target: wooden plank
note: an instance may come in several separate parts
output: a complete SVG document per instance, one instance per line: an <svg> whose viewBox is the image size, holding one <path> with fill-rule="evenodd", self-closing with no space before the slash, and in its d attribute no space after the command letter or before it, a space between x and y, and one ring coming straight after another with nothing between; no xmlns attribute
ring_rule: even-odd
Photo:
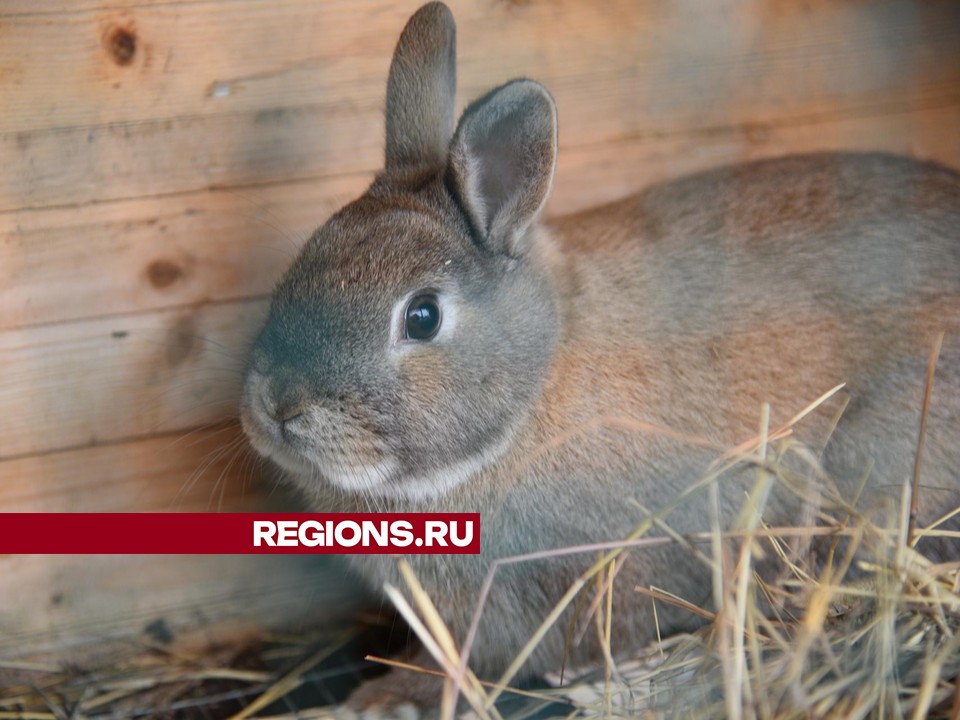
<svg viewBox="0 0 960 720"><path fill-rule="evenodd" d="M139 437L212 423L235 417L242 370L249 343L263 322L265 301L250 300L12 330L0 332L0 375L4 380L0 418L0 459Z"/></svg>
<svg viewBox="0 0 960 720"><path fill-rule="evenodd" d="M20 16L38 16L58 14L66 12L91 11L132 11L140 8L158 5L177 5L186 7L190 5L198 4L198 0L45 0L41 3L31 0L5 0L0 7L0 20Z"/></svg>
<svg viewBox="0 0 960 720"><path fill-rule="evenodd" d="M179 118L130 124L116 124L0 135L0 165L6 169L0 177L0 211L47 206L75 206L96 201L147 197L215 188L266 184L373 171L382 167L383 116L379 108L356 111L340 108L315 107L266 109L248 113Z"/></svg>
<svg viewBox="0 0 960 720"><path fill-rule="evenodd" d="M355 609L359 589L335 562L306 556L0 556L0 660L53 650L60 662L71 647L123 638L138 638L148 624L161 619L174 634L203 624L205 633L220 624L275 629L332 622ZM286 511L301 508L286 493L275 492L270 473L233 445L243 440L237 425L212 430L81 449L0 462L0 508L3 512Z"/></svg>
<svg viewBox="0 0 960 720"><path fill-rule="evenodd" d="M279 107L330 106L359 99L352 91L376 77L384 79L395 40L409 13L419 3L391 1L303 3L296 0L256 0L252 2L214 2L87 10L14 16L4 23L0 58L8 83L0 132L95 125L107 122L128 123L140 120L214 114ZM382 103L382 91L376 95L362 93L376 104ZM56 53L28 52L35 48L58 48Z"/></svg>
<svg viewBox="0 0 960 720"><path fill-rule="evenodd" d="M756 101L788 107L882 92L925 92L936 86L955 86L960 70L944 60L957 55L960 14L955 3L888 0L865 7L825 3L775 9L761 0L731 0L697 5L609 0L601 8L574 0L514 4L451 1L460 28L461 80L469 96L518 73L541 78L562 95L566 87L576 87L583 100L619 95L621 116L635 116L703 103L754 112ZM386 70L398 32L421 0L303 3L296 0L256 0L248 2L102 6L96 9L16 16L4 23L6 42L0 45L0 61L8 79L0 133L288 107L335 106L348 101L352 109L381 107ZM110 31L128 28L133 54L120 65L112 49ZM607 108L592 107L594 121L609 119ZM56 53L30 52L56 46Z"/></svg>
<svg viewBox="0 0 960 720"><path fill-rule="evenodd" d="M134 20L145 49L130 66L116 67L101 44L108 11L15 17L1 24L4 116L0 120L0 161L7 171L0 183L0 210L182 192L215 186L284 181L376 169L381 156L383 85L390 52L400 26L417 2L303 3L262 1L225 5L153 6L136 9ZM918 3L894 1L864 5L818 3L773 9L759 0L691 6L618 0L601 6L566 0L548 3L453 3L461 28L461 98L466 99L518 73L542 79L556 95L562 118L561 144L571 147L644 133L780 121L793 117L834 113L839 117L880 105L905 110L941 102L960 88L960 6L947 2ZM35 57L28 48L54 45L59 51Z"/></svg>
<svg viewBox="0 0 960 720"><path fill-rule="evenodd" d="M143 634L148 625L160 621L175 634L200 626L205 630L228 621L248 628L298 630L305 626L341 623L357 605L358 591L334 562L309 556L199 556L133 555L67 556L20 555L0 557L0 661L53 650L57 661L68 660L70 648L125 638L151 639Z"/></svg>
<svg viewBox="0 0 960 720"><path fill-rule="evenodd" d="M358 175L308 183L287 183L240 190L208 191L183 195L0 214L0 264L16 281L0 285L0 329L98 316L266 295L291 261L300 245L329 214L363 191L372 176Z"/></svg>
<svg viewBox="0 0 960 720"><path fill-rule="evenodd" d="M227 423L214 428L180 432L147 439L64 451L0 461L0 508L4 512L243 512L265 509L264 490L273 491L273 475L269 466L255 459L237 423ZM272 500L272 507L280 511L295 505L281 493Z"/></svg>
<svg viewBox="0 0 960 720"><path fill-rule="evenodd" d="M654 135L605 143L592 148L559 153L558 178L553 199L546 208L550 214L563 214L628 195L649 182L678 177L689 172L734 162L788 154L821 151L883 151L938 161L960 170L960 102L920 111L908 111L862 116L853 114L843 118L810 117L797 124L753 123L739 126L708 129L701 132Z"/></svg>
<svg viewBox="0 0 960 720"><path fill-rule="evenodd" d="M139 312L192 304L206 300L220 301L267 294L289 263L297 247L333 211L363 190L370 176L363 174L320 181L278 184L233 191L206 191L185 195L0 214L0 268L7 268L15 282L0 286L0 329L120 313ZM692 132L657 133L594 146L563 149L549 214L562 214L621 197L650 183L702 168L749 158L826 149L883 150L933 158L960 168L960 99L943 107L839 118L807 118L799 125L758 123Z"/></svg>

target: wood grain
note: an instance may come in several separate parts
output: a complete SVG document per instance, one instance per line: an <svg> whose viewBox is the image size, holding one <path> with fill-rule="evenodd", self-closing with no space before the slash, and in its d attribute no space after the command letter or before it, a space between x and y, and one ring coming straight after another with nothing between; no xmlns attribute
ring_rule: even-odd
<svg viewBox="0 0 960 720"><path fill-rule="evenodd" d="M236 423L225 423L217 427L189 432L176 432L139 441L122 442L0 461L0 506L6 512L127 512L133 509L151 512L244 512L264 508L266 494L276 491L273 470L249 453L242 432ZM282 493L276 496L277 509L288 509L294 506Z"/></svg>
<svg viewBox="0 0 960 720"><path fill-rule="evenodd" d="M290 261L296 249L330 213L363 190L371 176L362 173L323 180L191 193L187 194L0 214L0 268L8 268L17 281L0 288L0 330L119 313L139 312L268 294ZM633 193L645 185L716 165L751 158L818 150L881 150L937 159L960 169L960 98L946 105L900 111L887 108L865 116L809 117L797 123L761 124L646 135L561 151L553 197L546 212L552 215L568 213Z"/></svg>
<svg viewBox="0 0 960 720"><path fill-rule="evenodd" d="M236 416L241 373L249 344L264 318L265 301L250 300L34 327L0 332L0 375L3 379L3 411L0 415L0 459L134 438L212 423Z"/></svg>
<svg viewBox="0 0 960 720"><path fill-rule="evenodd" d="M197 4L198 0L46 0L41 4L31 0L5 0L0 7L0 19L7 19L17 16L41 16L73 11L106 10L133 10L154 5L180 5L184 7Z"/></svg>
<svg viewBox="0 0 960 720"><path fill-rule="evenodd" d="M597 132L596 123L615 129L704 108L729 118L788 112L815 104L832 107L880 94L919 97L956 83L960 69L942 61L957 53L960 13L955 3L890 0L860 6L849 3L778 4L759 0L724 0L707 3L637 3L632 0L609 0L601 5L569 0L516 3L451 1L459 27L459 73L464 99L517 75L537 77L570 105L579 133ZM385 78L396 37L420 0L377 0L302 3L296 0L253 0L245 2L104 5L96 8L11 16L4 24L0 56L6 80L1 132L29 131L297 107L340 108L340 113L382 108ZM118 61L110 33L117 28L126 31L132 44ZM35 51L55 47L56 53Z"/></svg>
<svg viewBox="0 0 960 720"><path fill-rule="evenodd" d="M217 187L287 181L377 169L381 156L384 79L396 34L416 2L315 3L261 1L142 7L111 19L109 10L11 17L0 29L4 113L0 119L0 162L7 170L0 188L0 210L148 196ZM461 101L511 77L524 74L542 80L556 96L562 119L561 146L574 147L638 134L769 122L827 113L838 115L880 106L908 109L956 95L960 74L960 9L952 2L782 5L759 1L689 5L618 0L600 5L565 0L548 3L453 3L461 26ZM113 26L129 27L144 49L120 67L104 46L103 36ZM58 46L57 53L30 53L29 48Z"/></svg>
<svg viewBox="0 0 960 720"><path fill-rule="evenodd" d="M343 628L345 619L357 608L359 592L335 561L308 556L211 556L37 556L0 556L0 636L0 661L53 651L53 660L61 664L74 656L90 659L89 645L101 649L109 640L138 639L144 644L153 641L144 631L159 620L174 634L207 630L228 621L234 623L233 635L251 630L270 631L322 626Z"/></svg>
<svg viewBox="0 0 960 720"><path fill-rule="evenodd" d="M0 329L181 306L268 294L303 242L326 217L365 188L371 176L364 174L307 183L285 183L241 190L231 189L85 205L81 207L17 211L0 215L0 268L7 268L16 281L0 289Z"/></svg>
<svg viewBox="0 0 960 720"><path fill-rule="evenodd" d="M149 624L160 619L175 635L194 632L199 625L208 636L219 626L229 637L253 629L288 629L300 625L316 627L340 621L354 609L360 592L336 561L308 556L0 556L0 660L52 652L56 664L74 657L91 660L90 646L101 647L109 640L131 639L152 640L142 634ZM292 511L300 505L274 486L273 473L246 453L243 435L235 424L204 431L73 450L0 462L0 507L5 512L105 512L144 511L209 512Z"/></svg>
<svg viewBox="0 0 960 720"><path fill-rule="evenodd" d="M606 142L593 147L560 153L554 197L547 206L548 214L556 215L591 207L635 192L651 182L677 178L688 173L724 164L794 153L829 151L891 152L943 163L960 170L960 133L954 131L960 126L960 101L953 101L914 110L891 108L862 114L852 113L843 116L813 115L793 122L771 123L752 123L731 127L707 128L701 131L655 134Z"/></svg>

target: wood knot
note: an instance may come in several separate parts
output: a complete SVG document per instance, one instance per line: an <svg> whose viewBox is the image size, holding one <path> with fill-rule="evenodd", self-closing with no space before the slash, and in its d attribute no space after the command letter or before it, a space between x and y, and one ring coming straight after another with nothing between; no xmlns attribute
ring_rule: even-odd
<svg viewBox="0 0 960 720"><path fill-rule="evenodd" d="M131 65L136 55L137 45L137 38L135 32L129 28L113 25L106 32L104 38L104 46L112 59L118 66L126 66Z"/></svg>
<svg viewBox="0 0 960 720"><path fill-rule="evenodd" d="M147 277L152 286L157 289L165 289L181 278L184 273L180 265L169 260L160 259L153 262L147 267L146 272Z"/></svg>

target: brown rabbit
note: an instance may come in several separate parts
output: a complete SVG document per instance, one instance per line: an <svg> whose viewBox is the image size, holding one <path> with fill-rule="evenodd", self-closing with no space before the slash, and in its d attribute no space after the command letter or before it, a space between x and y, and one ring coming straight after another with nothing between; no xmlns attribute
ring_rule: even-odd
<svg viewBox="0 0 960 720"><path fill-rule="evenodd" d="M620 202L541 225L537 217L551 190L557 151L557 110L547 90L529 79L509 82L469 105L454 129L455 25L447 6L431 2L412 16L397 45L387 86L385 169L362 197L343 208L314 234L277 288L268 320L251 355L242 404L243 424L256 450L276 461L319 510L481 511L483 553L478 556L414 556L410 562L455 634L462 640L479 586L492 559L530 551L623 537L648 515L678 497L724 449L757 435L762 402L771 403L774 426L841 382L849 403L823 452L823 463L848 498L872 461L866 504L885 494L895 498L912 474L928 353L936 333L946 331L930 408L920 497L921 516L929 519L960 503L960 175L941 166L877 154L824 154L749 163L658 185ZM509 568L497 576L472 654L472 666L483 676L501 672L592 557L572 556ZM687 550L675 545L632 552L619 575L614 611L616 648L635 648L655 636L649 602L638 602L632 588L653 582L695 603L710 598L710 572ZM364 702L382 696L436 702L436 684L407 673L361 691ZM680 534L710 529L711 507L706 493L695 493L667 521ZM563 655L565 619L541 643L526 667L531 674L559 668ZM754 476L745 472L721 479L721 520L733 518ZM801 425L798 433L815 448L823 445L839 405L832 401ZM394 559L359 555L353 565L375 587L397 579ZM772 494L764 514L773 523L797 521L801 503L788 491ZM665 606L659 618L661 633L691 626L692 617ZM570 662L596 659L599 647L588 634ZM928 548L960 558L957 541Z"/></svg>

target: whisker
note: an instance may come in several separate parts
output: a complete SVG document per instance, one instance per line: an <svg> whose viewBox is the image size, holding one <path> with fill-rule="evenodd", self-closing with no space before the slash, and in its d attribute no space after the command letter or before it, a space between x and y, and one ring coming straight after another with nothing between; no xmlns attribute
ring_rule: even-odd
<svg viewBox="0 0 960 720"><path fill-rule="evenodd" d="M211 467L229 452L237 446L245 438L241 437L235 439L224 446L216 449L210 452L207 457L190 476L178 492L174 498L173 503L179 502L182 504L186 496L193 488L199 480L207 471Z"/></svg>
<svg viewBox="0 0 960 720"><path fill-rule="evenodd" d="M213 486L208 504L212 501L212 497L218 487L220 491L217 508L217 512L221 512L227 484L228 480L228 473L241 454L238 450L242 450L242 446L235 443L229 449L230 458L222 470Z"/></svg>
<svg viewBox="0 0 960 720"><path fill-rule="evenodd" d="M194 428L183 433L162 448L161 452L168 452L188 438L194 438L192 442L182 447L188 448L194 447L205 439L214 437L229 431L235 431L238 423L230 421L224 422L217 422L207 423ZM205 435L204 437L193 437L201 434Z"/></svg>

